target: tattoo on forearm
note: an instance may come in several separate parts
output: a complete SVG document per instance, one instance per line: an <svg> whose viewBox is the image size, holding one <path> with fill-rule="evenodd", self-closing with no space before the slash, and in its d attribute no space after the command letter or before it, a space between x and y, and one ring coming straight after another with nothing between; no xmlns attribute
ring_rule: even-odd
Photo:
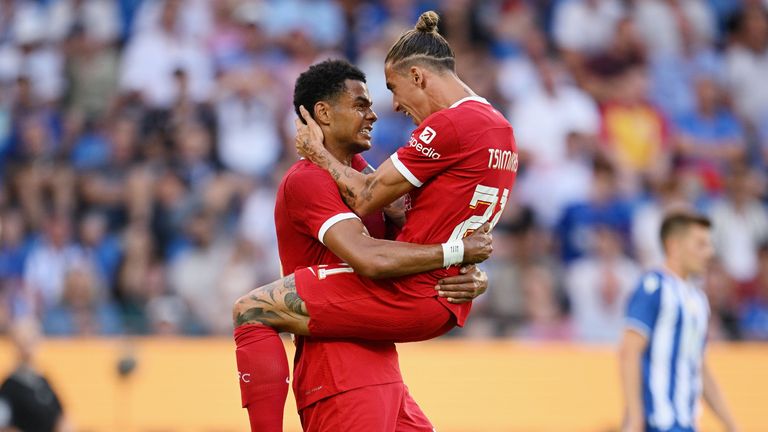
<svg viewBox="0 0 768 432"><path fill-rule="evenodd" d="M371 176L366 176L361 190L353 186L356 179L359 183L359 175L365 175L351 167L343 165L342 163L322 152L316 153L307 153L307 157L313 162L322 168L327 170L339 187L340 192L345 203L350 207L355 207L359 199L365 202L369 202L373 200L373 195L372 191L379 181ZM362 173L373 173L372 169L366 167Z"/></svg>
<svg viewBox="0 0 768 432"><path fill-rule="evenodd" d="M290 292L284 295L284 301L286 305L290 311L296 314L303 314L305 307L303 300L299 297L297 293L293 292Z"/></svg>
<svg viewBox="0 0 768 432"><path fill-rule="evenodd" d="M354 181L355 177L361 174L350 167L345 166L341 172L334 168L330 168L329 171L339 187L342 198L347 205L354 208L359 201L369 202L373 199L373 195L372 191L378 182L378 180L374 178L366 176L364 181L362 190L357 190L351 185Z"/></svg>
<svg viewBox="0 0 768 432"><path fill-rule="evenodd" d="M252 291L246 299L240 300L237 308L239 312L235 315L235 326L247 324L260 323L267 326L277 328L286 321L297 316L295 315L308 316L305 302L297 295L294 275L289 275L283 279ZM277 300L282 297L282 303Z"/></svg>
<svg viewBox="0 0 768 432"><path fill-rule="evenodd" d="M265 308L253 307L238 315L236 323L237 326L257 322L271 327L277 324L280 318L278 314L274 312L263 309Z"/></svg>

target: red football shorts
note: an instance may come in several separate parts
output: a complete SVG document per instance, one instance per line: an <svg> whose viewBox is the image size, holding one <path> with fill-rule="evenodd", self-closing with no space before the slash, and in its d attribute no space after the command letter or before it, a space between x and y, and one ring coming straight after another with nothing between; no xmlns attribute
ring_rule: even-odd
<svg viewBox="0 0 768 432"><path fill-rule="evenodd" d="M395 383L368 386L354 389L323 399L305 408L299 412L303 430L307 432L368 431L375 432L433 432L434 428L409 393L403 382Z"/></svg>
<svg viewBox="0 0 768 432"><path fill-rule="evenodd" d="M310 316L309 327L311 336L317 337L362 339L372 341L406 342L428 340L444 334L456 325L456 320L453 314L434 297L416 297L402 292L385 280L375 281L357 276L348 265L315 266L301 269L295 272L295 281L298 294L305 303Z"/></svg>

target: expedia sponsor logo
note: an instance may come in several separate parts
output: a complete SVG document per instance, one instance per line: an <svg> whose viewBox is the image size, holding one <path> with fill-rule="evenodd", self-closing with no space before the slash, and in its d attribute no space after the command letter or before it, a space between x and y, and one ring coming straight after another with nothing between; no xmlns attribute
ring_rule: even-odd
<svg viewBox="0 0 768 432"><path fill-rule="evenodd" d="M439 159L441 156L441 154L437 152L431 147L426 147L415 138L412 135L409 141L410 147L414 147L416 151L429 158L434 159Z"/></svg>
<svg viewBox="0 0 768 432"><path fill-rule="evenodd" d="M435 130L428 126L426 126L419 136L419 140L426 144L430 144L437 134Z"/></svg>

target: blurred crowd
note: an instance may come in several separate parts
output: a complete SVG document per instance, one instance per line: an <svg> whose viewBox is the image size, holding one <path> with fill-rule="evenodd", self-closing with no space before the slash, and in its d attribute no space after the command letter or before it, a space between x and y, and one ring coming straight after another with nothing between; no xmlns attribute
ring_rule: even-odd
<svg viewBox="0 0 768 432"><path fill-rule="evenodd" d="M379 119L374 128L374 147L365 157L375 166L405 142L414 125L393 111L383 75L383 59L391 43L428 8L441 13L441 30L456 51L459 76L507 116L515 129L521 160L518 181L505 214L494 233L496 254L485 265L492 286L477 302L468 327L455 333L464 337L512 337L537 340L615 341L621 332L623 304L641 272L660 263L659 222L666 209L692 205L712 217L718 258L702 281L712 306L712 338L768 340L768 219L766 169L768 147L768 2L761 0L337 0L0 0L0 332L18 317L37 316L48 335L184 334L189 335L229 334L232 302L248 289L279 277L273 216L275 188L286 168L294 162L292 91L296 76L317 60L343 56L363 68Z"/></svg>

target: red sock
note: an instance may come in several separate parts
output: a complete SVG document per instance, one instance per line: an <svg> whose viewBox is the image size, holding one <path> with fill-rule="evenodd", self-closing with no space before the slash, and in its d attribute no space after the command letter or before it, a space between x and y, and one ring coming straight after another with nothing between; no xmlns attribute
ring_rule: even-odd
<svg viewBox="0 0 768 432"><path fill-rule="evenodd" d="M247 408L252 432L282 432L284 408L288 390L289 372L286 352L282 341L274 329L260 324L246 324L235 329L234 334L236 345L236 357L243 408Z"/></svg>

